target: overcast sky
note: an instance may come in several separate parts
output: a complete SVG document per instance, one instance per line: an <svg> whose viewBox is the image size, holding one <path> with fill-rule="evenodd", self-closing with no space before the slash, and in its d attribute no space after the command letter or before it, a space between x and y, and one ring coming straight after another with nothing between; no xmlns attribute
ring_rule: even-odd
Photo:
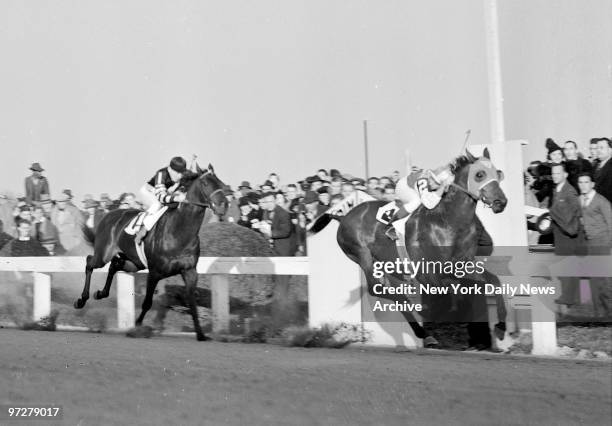
<svg viewBox="0 0 612 426"><path fill-rule="evenodd" d="M23 193L23 180L32 161L43 163L54 195L68 186L77 194L134 191L173 156L197 153L202 163L212 162L221 178L234 186L243 178L260 184L272 170L280 174L282 181L294 181L323 167L364 175L362 121L368 119L371 175L382 175L402 166L401 151L410 146L416 162L428 168L447 161L457 154L467 128L472 130L472 143L488 143L489 133L487 78L483 1L294 1L290 0L228 1L58 1L32 2L1 0L0 5L0 141L2 148L2 188ZM533 140L528 156L540 155L545 136L585 141L594 136L612 133L612 37L609 20L612 0L570 1L520 1L499 4L507 138Z"/></svg>

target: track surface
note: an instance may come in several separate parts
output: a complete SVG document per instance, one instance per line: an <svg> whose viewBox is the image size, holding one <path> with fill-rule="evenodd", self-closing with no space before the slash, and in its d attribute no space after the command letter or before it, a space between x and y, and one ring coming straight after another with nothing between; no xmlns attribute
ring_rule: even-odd
<svg viewBox="0 0 612 426"><path fill-rule="evenodd" d="M290 425L453 424L610 424L612 417L612 369L610 364L601 362L539 359L493 355L452 353L432 351L417 352L347 349L341 350L288 348L271 345L201 342L182 337L155 337L151 339L129 339L120 335L58 332L38 332L1 329L0 334L0 404L59 404L64 406L64 425L138 424L147 425L168 424Z"/></svg>

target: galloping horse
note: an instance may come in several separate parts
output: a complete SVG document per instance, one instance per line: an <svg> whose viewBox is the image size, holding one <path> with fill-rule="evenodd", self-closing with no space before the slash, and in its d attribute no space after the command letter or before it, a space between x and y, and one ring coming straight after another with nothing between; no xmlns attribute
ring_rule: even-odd
<svg viewBox="0 0 612 426"><path fill-rule="evenodd" d="M485 150L482 158L477 158L468 152L464 155L457 158L451 166L456 179L437 206L429 210L422 205L414 211L405 226L405 242L410 259L414 261L464 261L473 260L478 246L478 234L475 210L477 202L481 200L496 213L502 212L507 204L507 200L499 185L501 174L490 161L489 151ZM369 201L357 205L341 219L336 239L344 253L362 268L365 274L369 293L374 296L373 287L377 282L373 275L373 265L375 261L385 261L394 260L398 257L395 245L385 234L385 225L375 219L377 211L387 201ZM467 276L460 280L451 275L419 272L415 279L420 283L427 283L437 286L443 285L450 280L464 282L486 282L483 278L474 274ZM411 312L402 312L404 317L410 324L416 336L424 339L425 347L434 347L438 345L436 339L417 322ZM404 295L390 295L380 296L401 303L407 299ZM395 276L401 280L402 276Z"/></svg>
<svg viewBox="0 0 612 426"><path fill-rule="evenodd" d="M186 190L186 200L173 209L169 209L159 220L143 240L145 254L149 269L146 292L141 312L135 324L137 328L141 326L145 315L152 305L154 290L161 279L178 274L182 275L186 288L188 303L198 341L206 340L199 323L194 292L197 284L197 273L196 268L200 253L200 241L198 235L207 207L211 207L216 215L223 215L227 207L227 201L223 191L224 183L215 175L213 167L209 165L207 169L182 177L180 184ZM86 275L84 287L81 297L75 301L74 307L80 309L84 307L89 297L91 276L93 269L101 268L110 261L108 275L103 290L94 293L94 299L108 298L113 277L117 271L133 272L148 268L140 260L134 244L134 236L124 232L125 228L140 211L135 209L112 210L103 217L95 233L84 228L85 238L94 245L94 254L86 257Z"/></svg>

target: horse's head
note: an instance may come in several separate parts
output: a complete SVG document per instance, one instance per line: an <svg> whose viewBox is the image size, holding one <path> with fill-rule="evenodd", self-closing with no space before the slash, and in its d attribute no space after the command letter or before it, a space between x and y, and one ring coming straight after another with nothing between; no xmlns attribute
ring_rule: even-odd
<svg viewBox="0 0 612 426"><path fill-rule="evenodd" d="M227 209L228 203L227 199L224 193L225 184L217 177L211 164L209 164L207 168L203 170L198 167L198 172L184 178L192 181L187 190L187 202L196 205L207 207L211 207L214 213L220 217L224 215Z"/></svg>
<svg viewBox="0 0 612 426"><path fill-rule="evenodd" d="M488 149L485 149L482 157L478 158L474 157L470 152L466 150L466 155L460 158L455 165L454 171L456 176L454 185L458 187L476 200L482 200L485 205L492 208L494 213L498 213L502 212L507 204L507 199L499 184L503 178L503 173L495 167L491 161Z"/></svg>

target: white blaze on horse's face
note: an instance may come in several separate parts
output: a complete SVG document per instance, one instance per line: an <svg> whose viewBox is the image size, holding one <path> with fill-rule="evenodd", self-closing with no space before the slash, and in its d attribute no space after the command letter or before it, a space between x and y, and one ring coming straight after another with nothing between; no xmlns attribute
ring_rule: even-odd
<svg viewBox="0 0 612 426"><path fill-rule="evenodd" d="M486 186L495 182L499 183L503 178L503 173L495 168L492 162L488 158L482 157L477 160L469 166L467 185L468 192L471 194L477 199L483 198L482 191Z"/></svg>

